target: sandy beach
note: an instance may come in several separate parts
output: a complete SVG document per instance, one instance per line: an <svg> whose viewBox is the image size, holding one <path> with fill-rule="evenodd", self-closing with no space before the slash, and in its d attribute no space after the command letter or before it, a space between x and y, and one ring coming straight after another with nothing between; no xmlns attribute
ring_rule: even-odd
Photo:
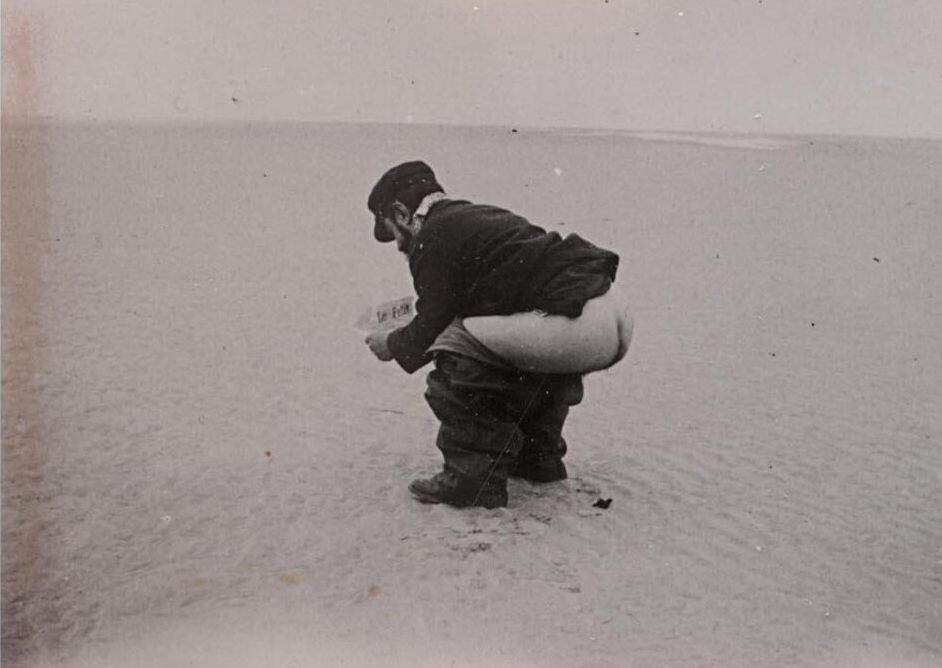
<svg viewBox="0 0 942 668"><path fill-rule="evenodd" d="M515 128L218 123L10 125L3 130L3 536L3 666L17 667L416 666L565 668L684 667L931 668L942 663L942 142L834 137L768 137L544 131ZM370 356L353 324L363 307L410 293L408 269L392 248L372 242L366 196L378 176L395 162L418 158L428 161L453 196L505 206L550 229L576 232L621 254L619 280L636 316L633 346L622 364L586 379L586 397L567 422L569 481L542 486L513 481L508 508L463 510L417 504L406 492L410 479L437 471L436 422L423 400L424 371L411 376Z"/></svg>

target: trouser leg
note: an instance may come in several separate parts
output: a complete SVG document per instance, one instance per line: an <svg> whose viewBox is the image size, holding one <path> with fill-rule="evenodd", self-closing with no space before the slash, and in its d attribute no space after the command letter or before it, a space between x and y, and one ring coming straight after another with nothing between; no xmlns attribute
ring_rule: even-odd
<svg viewBox="0 0 942 668"><path fill-rule="evenodd" d="M518 427L523 406L519 396L527 391L516 374L508 373L463 356L439 352L436 357L436 368L428 375L427 401L441 423L436 442L444 458L446 471L452 471L464 479L489 480L499 484L505 483L509 468L516 458L522 444L521 432Z"/></svg>
<svg viewBox="0 0 942 668"><path fill-rule="evenodd" d="M563 479L568 475L562 461L568 449L562 432L570 407L579 403L583 393L581 376L565 376L549 375L544 376L538 399L524 415L520 425L522 440L520 452L510 474L541 482Z"/></svg>

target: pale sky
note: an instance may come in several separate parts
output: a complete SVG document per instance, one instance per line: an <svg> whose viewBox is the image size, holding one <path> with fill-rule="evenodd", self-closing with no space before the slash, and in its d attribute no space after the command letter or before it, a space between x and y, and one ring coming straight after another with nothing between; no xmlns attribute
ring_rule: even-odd
<svg viewBox="0 0 942 668"><path fill-rule="evenodd" d="M164 0L158 1L4 0L4 109L14 114L25 61L36 77L31 113L84 119L292 119L326 121L438 123L692 131L911 136L942 138L942 0L411 0L310 2L263 0Z"/></svg>

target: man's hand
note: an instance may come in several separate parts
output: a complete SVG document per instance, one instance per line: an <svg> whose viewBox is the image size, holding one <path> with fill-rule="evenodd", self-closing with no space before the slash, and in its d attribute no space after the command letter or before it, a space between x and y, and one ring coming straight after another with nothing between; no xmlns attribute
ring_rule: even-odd
<svg viewBox="0 0 942 668"><path fill-rule="evenodd" d="M387 345L387 338L391 332L379 332L371 333L366 336L365 341L375 356L381 361L389 361L393 359L393 356Z"/></svg>

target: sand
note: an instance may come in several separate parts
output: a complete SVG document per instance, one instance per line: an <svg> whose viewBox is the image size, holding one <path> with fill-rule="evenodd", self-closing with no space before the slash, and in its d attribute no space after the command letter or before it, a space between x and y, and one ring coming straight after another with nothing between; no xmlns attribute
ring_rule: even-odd
<svg viewBox="0 0 942 668"><path fill-rule="evenodd" d="M695 666L924 667L942 665L942 267L942 143L816 137L767 138L548 132L401 126L65 124L3 128L3 666L330 666L685 667ZM365 198L377 175L396 161L428 159L452 194L512 208L547 228L577 232L621 254L620 282L636 316L633 347L621 365L586 379L586 397L568 421L570 481L542 486L512 482L509 508L460 510L415 503L405 488L411 478L438 470L434 420L422 397L425 377L373 359L352 324L366 305L410 293L407 268L391 247L372 243Z"/></svg>

